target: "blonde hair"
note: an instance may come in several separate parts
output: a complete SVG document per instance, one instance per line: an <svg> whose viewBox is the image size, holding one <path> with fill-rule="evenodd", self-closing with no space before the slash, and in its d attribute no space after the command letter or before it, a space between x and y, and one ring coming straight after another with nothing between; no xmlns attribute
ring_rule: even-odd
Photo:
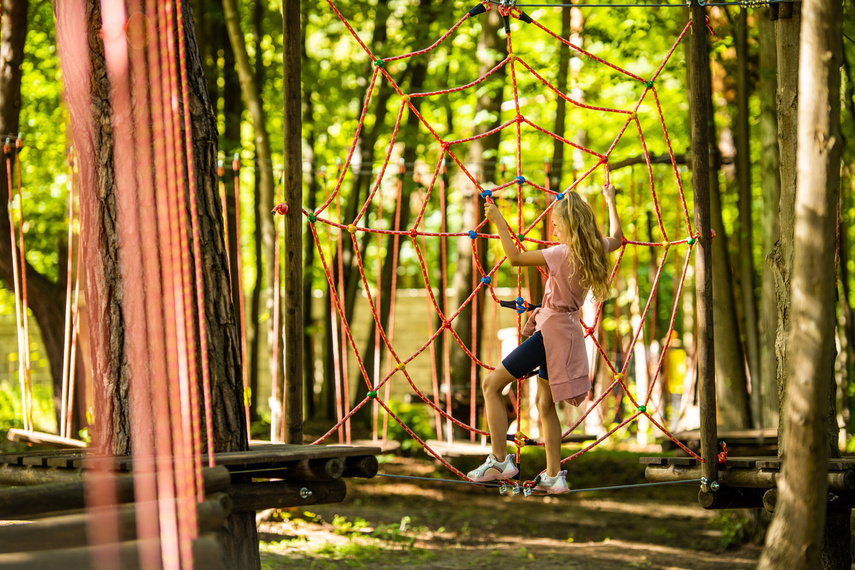
<svg viewBox="0 0 855 570"><path fill-rule="evenodd" d="M589 204L574 190L565 193L563 198L555 203L552 212L553 224L561 226L564 243L574 255L570 256L570 275L579 274L580 285L586 289L590 289L596 300L603 301L609 297L609 270L602 233L597 225L593 210ZM578 259L579 263L575 264L573 259Z"/></svg>

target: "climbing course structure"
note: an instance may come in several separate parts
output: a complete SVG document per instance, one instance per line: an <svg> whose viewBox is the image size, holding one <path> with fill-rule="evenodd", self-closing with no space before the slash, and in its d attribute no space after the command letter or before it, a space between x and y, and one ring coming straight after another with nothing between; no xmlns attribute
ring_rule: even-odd
<svg viewBox="0 0 855 570"><path fill-rule="evenodd" d="M349 437L348 422L357 414L380 410L396 421L430 453L457 475L465 477L394 414L388 403L391 383L403 383L437 415L437 436L442 437L440 424L454 425L484 437L475 409L477 370L491 368L473 344L467 344L457 331L476 322L463 322L461 316L467 308L475 315L479 296L518 312L517 335L521 329L522 315L540 300L528 298L534 286L526 273L508 268L486 221L451 232L444 216L438 231L425 227L437 194L443 213L448 204L464 200L447 181L447 170L455 169L455 179L471 186L482 200L497 200L511 221L511 230L521 248L551 245L547 220L553 206L567 192L576 191L593 196L603 184L613 181L610 161L631 151L644 157L645 187L639 190L655 203L655 241L624 240L611 274L614 287L621 262L643 250L652 251L657 264L649 285L650 295L639 311L642 321L648 316L667 264L676 265L669 326L650 384L641 391L629 382L631 358L618 359L597 339L607 303L600 303L582 322L591 352L595 351L612 380L584 404L585 410L565 432L571 433L608 397L621 393L634 411L619 419L608 431L563 461L570 461L641 418L647 420L692 456L701 459L667 431L662 405L655 405L654 386L670 344L696 239L664 111L657 90L657 81L692 25L689 21L676 37L669 52L650 76L642 77L577 46L509 3L480 2L432 44L417 51L391 56L375 53L331 0L327 4L374 65L351 144L323 203L313 211L303 209L330 289L330 308L337 334L332 342L337 354L336 370L345 369L337 380L339 422L317 442L337 434ZM403 63L426 57L445 42L453 42L457 31L495 9L503 20L508 55L487 73L464 84L427 92L405 92L401 80ZM380 296L397 294L394 276L390 292L370 281L366 260L367 237L376 238L378 251L382 235L397 249L397 240L410 241L428 297L429 322L437 322L416 351L402 354L395 341L393 320L386 325L380 315ZM626 89L620 105L590 104L562 92L547 79L548 74L515 40L524 33L572 52L573 56L605 71ZM356 147L369 115L369 105L382 83L397 94L397 114L381 165L374 171L371 189L355 216L345 219L341 203L349 185ZM486 133L458 136L434 121L430 102L469 96L499 71L507 77L505 112L500 126ZM418 159L430 172L422 178L423 191L408 204L394 203L393 208L413 208L409 226L401 228L399 216L392 225L372 224L390 204L383 191L395 174L395 149L408 113L415 115L428 138ZM452 414L447 365L445 378L446 406L436 396L443 381L433 377L433 397L420 388L407 366L422 355L447 342L455 342L472 359L471 412L469 423ZM369 306L378 338L375 352L383 351L388 368L381 372L376 358L370 371L345 312L345 291L339 278L343 240L350 240L360 276L362 301ZM455 308L444 298L447 282L434 283L432 266L448 264L444 243L449 239L470 239L475 272L471 292L464 302ZM612 133L605 148L588 148L566 133L555 133L543 126L544 109L561 98L584 123L594 123ZM465 159L467 147L477 139L497 134L513 149L512 171L507 180L487 180ZM553 188L546 170L529 166L524 157L531 148L549 149L562 144L579 159L571 183ZM354 358L368 395L351 409L346 363ZM655 176L648 141L654 136L667 156L668 174ZM525 386L522 378L512 396L519 419ZM518 446L537 444L517 426L517 436L509 436ZM638 326L623 354L632 355L643 331ZM500 286L516 291L515 300L500 299ZM392 276L398 275L399 258L395 255ZM442 247L429 247L430 240L440 240ZM430 257L437 249L443 252L434 262ZM446 436L450 441L454 430L446 429Z"/></svg>

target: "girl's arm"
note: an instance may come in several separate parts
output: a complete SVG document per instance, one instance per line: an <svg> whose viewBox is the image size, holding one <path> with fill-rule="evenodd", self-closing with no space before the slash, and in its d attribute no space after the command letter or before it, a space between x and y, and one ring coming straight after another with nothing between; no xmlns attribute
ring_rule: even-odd
<svg viewBox="0 0 855 570"><path fill-rule="evenodd" d="M621 222L615 204L615 197L616 189L611 183L603 186L602 191L608 207L609 213L609 235L605 239L608 253L614 251L621 247L623 240L623 236Z"/></svg>
<svg viewBox="0 0 855 570"><path fill-rule="evenodd" d="M496 226L503 250L509 261L512 266L543 266L547 265L541 250L523 251L518 250L516 244L511 235L507 224L502 215L493 203L485 203L485 217Z"/></svg>

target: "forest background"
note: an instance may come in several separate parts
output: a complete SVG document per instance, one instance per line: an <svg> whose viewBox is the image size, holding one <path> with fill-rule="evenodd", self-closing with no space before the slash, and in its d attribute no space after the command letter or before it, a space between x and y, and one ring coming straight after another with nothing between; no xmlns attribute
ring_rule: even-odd
<svg viewBox="0 0 855 570"><path fill-rule="evenodd" d="M768 167L778 133L767 125L775 118L775 70L767 65L769 10L731 7L711 8L711 68L715 133L713 205L717 241L715 266L728 270L716 279L717 376L736 380L719 387L720 418L724 427L776 427L778 414L774 369L774 336L766 319L775 303L774 279L767 258L775 243L774 169ZM272 350L274 220L269 214L276 202L283 144L281 4L225 2L193 2L199 44L220 128L219 144L232 250L240 243L246 308L247 370L257 435L267 431ZM16 3L28 7L20 111L22 201L25 215L26 257L33 270L64 293L68 252L69 133L50 2ZM373 66L325 3L303 2L303 78L304 206L311 211L328 195L354 135ZM578 10L539 8L529 14L564 37L574 36L587 51L642 76L651 75L688 21L684 8L625 8ZM340 9L377 54L394 55L428 46L473 6L459 2L422 0L349 2ZM471 19L429 57L389 69L409 92L436 90L467 83L504 58L500 23L485 16ZM855 260L852 255L855 176L855 151L849 143L843 150L840 205L837 401L842 444L852 449L853 372ZM640 86L617 80L609 68L571 59L569 50L526 31L515 21L527 60L554 84L593 105L620 106L637 98ZM507 120L510 78L498 73L476 90L441 98L423 112L446 133L475 134ZM322 304L305 314L305 410L307 419L329 424L335 413L333 360L328 314ZM356 153L344 209L359 205L387 151L399 100L385 86L376 91ZM623 265L601 332L609 351L632 335L633 300L647 299L656 262L645 250ZM641 189L648 172L640 162L613 169L626 236L647 241L662 240L655 225L655 205ZM685 163L689 144L689 109L685 55L680 46L656 86L678 160ZM32 333L37 430L54 431L63 355ZM404 196L416 196L425 187L422 178L430 141L424 129L403 128L392 152L396 167L403 160L403 175L396 169L384 186L399 187ZM591 161L558 152L544 136L523 148L522 163L528 172L549 172L554 185L567 186ZM0 428L23 427L14 328L0 348L9 366L0 375ZM509 181L515 168L513 137L504 134L468 151L485 182ZM842 133L846 142L855 138L855 89L851 65L855 58L853 5L845 2L841 100ZM567 137L590 148L602 148L611 141L614 122L604 115L568 110L565 120ZM328 286L309 233L305 233L304 298L329 300ZM559 119L550 93L532 84L521 86L532 102L525 116L551 128ZM663 342L673 300L665 287L645 325L645 337ZM424 282L412 248L402 244L398 288L423 288ZM451 231L471 227L479 212L460 197L445 214ZM470 261L449 241L448 267L436 267L431 283L465 273ZM392 275L375 275L375 260L392 255L391 242L365 244L368 281L388 283ZM347 311L356 311L358 282L351 253L345 246L342 281L349 290ZM666 181L660 197L664 215L676 218L676 186ZM678 333L688 353L692 348L691 310L678 319ZM612 162L633 163L639 156L639 147L618 148ZM236 224L233 159L239 159L240 217ZM14 297L7 282L0 309L14 320ZM468 363L451 358L457 385L469 377ZM82 381L77 426L85 431L87 401ZM438 202L425 221L428 232L443 222ZM374 227L393 227L393 208L388 208L384 220L368 220ZM448 297L470 294L472 286L463 278ZM668 152L661 138L648 141L652 156ZM365 395L363 383L352 375L353 402ZM656 131L655 114L641 118L646 131ZM653 175L660 181L667 178L669 165L657 165ZM672 283L677 266L669 263L664 270L664 282ZM80 372L85 372L86 346L82 332ZM367 329L359 341L373 344L373 331ZM59 316L44 327L62 327L64 317ZM684 184L691 180L685 164L680 164ZM473 329L490 343L486 326ZM431 257L439 260L437 239ZM45 301L32 295L30 305Z"/></svg>

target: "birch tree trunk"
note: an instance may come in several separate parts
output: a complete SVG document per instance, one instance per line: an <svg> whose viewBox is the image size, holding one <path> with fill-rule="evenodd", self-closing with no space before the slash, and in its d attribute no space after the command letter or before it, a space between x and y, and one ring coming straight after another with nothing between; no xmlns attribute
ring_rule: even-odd
<svg viewBox="0 0 855 570"><path fill-rule="evenodd" d="M842 4L834 0L808 0L803 4L798 112L797 188L795 198L794 252L792 269L790 353L787 369L787 388L784 402L788 424L784 436L786 449L779 482L775 516L769 530L760 568L787 568L848 567L852 559L841 560L841 542L849 543L847 523L845 536L839 536L841 516L832 517L823 537L827 500L827 466L830 449L836 450L836 438L830 437L830 425L834 423L833 402L829 389L833 380L835 308L835 221L842 145L839 121L840 60L842 36Z"/></svg>

